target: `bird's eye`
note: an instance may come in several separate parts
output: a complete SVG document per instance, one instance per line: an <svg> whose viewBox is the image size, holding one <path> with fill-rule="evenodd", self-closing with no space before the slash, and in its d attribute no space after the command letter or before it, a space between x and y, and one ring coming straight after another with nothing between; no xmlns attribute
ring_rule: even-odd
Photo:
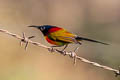
<svg viewBox="0 0 120 80"><path fill-rule="evenodd" d="M45 27L41 27L41 29L40 27L41 31L45 30Z"/></svg>

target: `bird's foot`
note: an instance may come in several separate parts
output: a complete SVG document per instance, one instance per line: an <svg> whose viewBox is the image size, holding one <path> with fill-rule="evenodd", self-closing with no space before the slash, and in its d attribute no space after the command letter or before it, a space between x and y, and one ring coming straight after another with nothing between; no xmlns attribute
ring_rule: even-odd
<svg viewBox="0 0 120 80"><path fill-rule="evenodd" d="M51 48L48 48L48 51L52 52L50 53L55 52L55 50L52 46Z"/></svg>
<svg viewBox="0 0 120 80"><path fill-rule="evenodd" d="M64 51L56 49L56 51L60 53L65 56L66 55L66 51Z"/></svg>

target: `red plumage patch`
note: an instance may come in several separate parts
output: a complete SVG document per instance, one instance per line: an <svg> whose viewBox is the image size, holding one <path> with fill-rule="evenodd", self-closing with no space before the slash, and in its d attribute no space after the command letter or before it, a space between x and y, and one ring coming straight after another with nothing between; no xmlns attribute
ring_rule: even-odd
<svg viewBox="0 0 120 80"><path fill-rule="evenodd" d="M58 44L54 41L49 39L48 36L45 36L46 40L50 43L56 45Z"/></svg>
<svg viewBox="0 0 120 80"><path fill-rule="evenodd" d="M59 30L63 28L55 27L54 27L48 30L50 31L47 32L51 33Z"/></svg>

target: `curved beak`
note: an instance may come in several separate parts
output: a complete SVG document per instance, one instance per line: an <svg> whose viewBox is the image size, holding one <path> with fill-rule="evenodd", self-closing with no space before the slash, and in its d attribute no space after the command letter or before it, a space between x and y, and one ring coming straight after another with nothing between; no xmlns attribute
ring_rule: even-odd
<svg viewBox="0 0 120 80"><path fill-rule="evenodd" d="M33 27L37 28L40 27L35 25L31 25L27 27Z"/></svg>

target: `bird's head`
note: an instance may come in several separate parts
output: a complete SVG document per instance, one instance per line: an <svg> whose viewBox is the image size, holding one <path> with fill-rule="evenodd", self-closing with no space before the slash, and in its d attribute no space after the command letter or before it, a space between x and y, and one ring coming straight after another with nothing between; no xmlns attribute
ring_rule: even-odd
<svg viewBox="0 0 120 80"><path fill-rule="evenodd" d="M48 30L56 26L48 25L44 25L38 26L34 25L30 25L30 26L27 27L33 27L39 29L45 36L47 34Z"/></svg>

